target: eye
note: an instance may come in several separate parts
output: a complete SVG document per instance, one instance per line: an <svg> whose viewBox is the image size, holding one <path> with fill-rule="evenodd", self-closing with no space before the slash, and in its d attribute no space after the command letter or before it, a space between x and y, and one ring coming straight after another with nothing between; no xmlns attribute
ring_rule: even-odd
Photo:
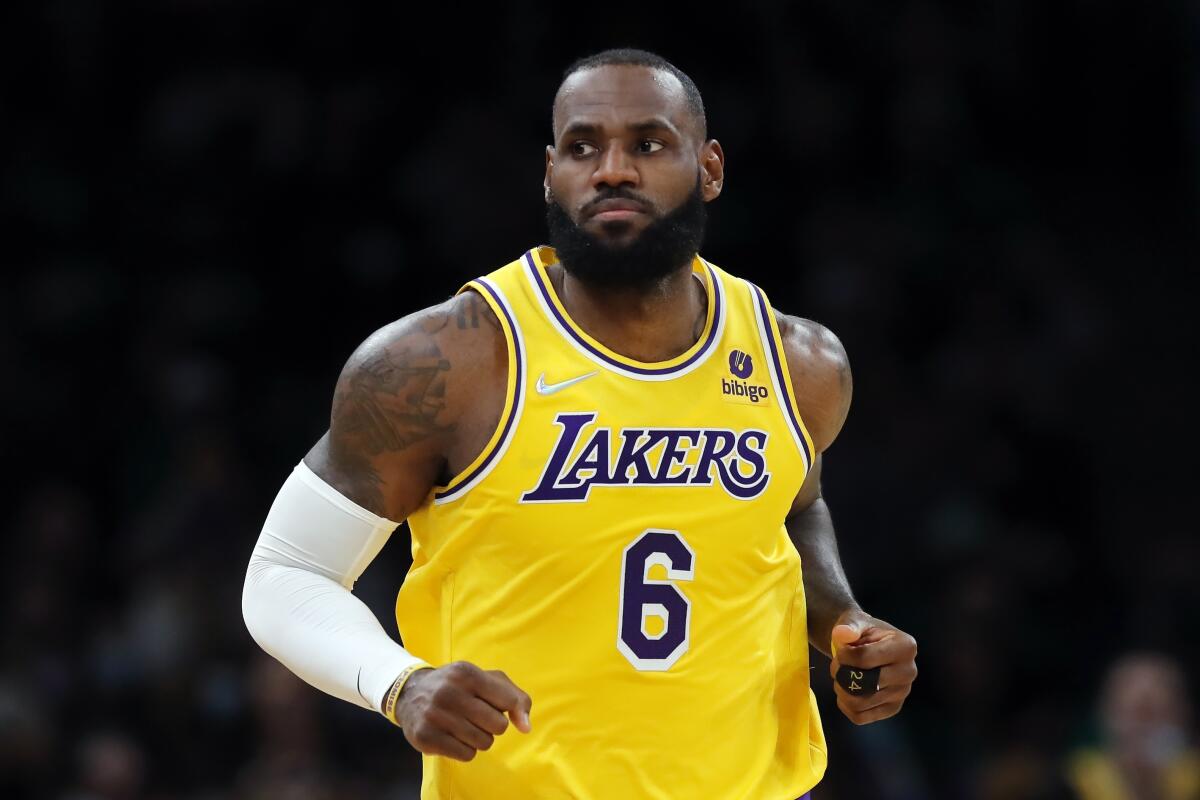
<svg viewBox="0 0 1200 800"><path fill-rule="evenodd" d="M643 139L639 143L638 148L639 152L646 153L653 153L663 149L664 145L663 143L656 140Z"/></svg>
<svg viewBox="0 0 1200 800"><path fill-rule="evenodd" d="M583 141L578 141L571 143L570 148L573 155L578 156L587 156L598 149L593 145Z"/></svg>

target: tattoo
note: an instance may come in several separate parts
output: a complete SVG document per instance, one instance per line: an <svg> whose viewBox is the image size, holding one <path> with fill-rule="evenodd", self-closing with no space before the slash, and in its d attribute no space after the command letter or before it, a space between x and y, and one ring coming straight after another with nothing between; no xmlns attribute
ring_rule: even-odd
<svg viewBox="0 0 1200 800"><path fill-rule="evenodd" d="M450 315L445 313L440 313L436 314L431 314L420 322L421 328L423 332L429 335L433 335L438 333L444 329L450 320Z"/></svg>
<svg viewBox="0 0 1200 800"><path fill-rule="evenodd" d="M500 324L495 314L477 292L469 290L463 293L463 298L458 304L456 315L457 327L464 330L470 328L478 329L481 319L495 329L500 330Z"/></svg>
<svg viewBox="0 0 1200 800"><path fill-rule="evenodd" d="M369 508L380 509L385 506L380 488L382 479L373 465L372 458L383 453L402 450L431 437L453 431L455 426L438 422L445 407L446 375L451 368L434 341L415 348L396 347L373 354L360 364L338 389L334 397L331 431L342 454L342 460L357 497L352 498Z"/></svg>
<svg viewBox="0 0 1200 800"><path fill-rule="evenodd" d="M478 329L479 325L479 297L473 292L469 292L469 297L462 302L458 303L457 316L457 326L460 330L470 328Z"/></svg>

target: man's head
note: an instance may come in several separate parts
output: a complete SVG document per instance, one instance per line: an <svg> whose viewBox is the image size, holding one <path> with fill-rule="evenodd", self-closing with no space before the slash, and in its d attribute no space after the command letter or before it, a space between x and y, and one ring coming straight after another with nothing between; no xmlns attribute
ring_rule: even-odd
<svg viewBox="0 0 1200 800"><path fill-rule="evenodd" d="M581 280L601 286L643 288L689 263L702 242L706 218L704 204L719 196L723 183L724 155L717 141L708 139L702 98L690 78L660 57L642 50L610 50L577 61L566 70L553 104L553 144L546 149L545 189L550 240L565 268Z"/></svg>
<svg viewBox="0 0 1200 800"><path fill-rule="evenodd" d="M1187 743L1190 724L1190 701L1186 678L1178 662L1162 654L1149 652L1134 652L1124 656L1111 667L1107 676L1100 705L1103 726L1109 746L1123 764L1146 766L1161 766L1177 754Z"/></svg>

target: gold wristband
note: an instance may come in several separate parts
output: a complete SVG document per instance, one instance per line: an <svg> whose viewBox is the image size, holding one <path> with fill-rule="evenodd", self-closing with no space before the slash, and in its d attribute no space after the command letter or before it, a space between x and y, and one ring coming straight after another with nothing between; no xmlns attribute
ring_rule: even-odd
<svg viewBox="0 0 1200 800"><path fill-rule="evenodd" d="M389 690L384 702L382 710L384 717L399 728L400 724L395 715L395 708L403 687L411 676L420 669L433 669L430 665L424 662L417 662L405 668L396 679Z"/></svg>

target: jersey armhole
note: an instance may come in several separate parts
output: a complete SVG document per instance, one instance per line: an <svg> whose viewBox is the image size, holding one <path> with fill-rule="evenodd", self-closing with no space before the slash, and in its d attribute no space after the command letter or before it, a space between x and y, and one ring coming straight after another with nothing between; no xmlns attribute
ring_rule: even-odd
<svg viewBox="0 0 1200 800"><path fill-rule="evenodd" d="M780 404L785 421L804 460L806 477L812 466L814 458L814 445L801 417L795 395L781 335L774 312L762 290L754 284L746 281L752 296L756 321L777 397L784 398Z"/></svg>
<svg viewBox="0 0 1200 800"><path fill-rule="evenodd" d="M482 480L498 463L511 441L523 407L526 366L526 354L519 326L509 303L498 286L485 277L466 283L458 292L475 291L485 300L499 321L506 340L509 363L507 373L505 403L497 425L488 442L476 458L445 485L434 487L433 502L438 505L459 499Z"/></svg>

